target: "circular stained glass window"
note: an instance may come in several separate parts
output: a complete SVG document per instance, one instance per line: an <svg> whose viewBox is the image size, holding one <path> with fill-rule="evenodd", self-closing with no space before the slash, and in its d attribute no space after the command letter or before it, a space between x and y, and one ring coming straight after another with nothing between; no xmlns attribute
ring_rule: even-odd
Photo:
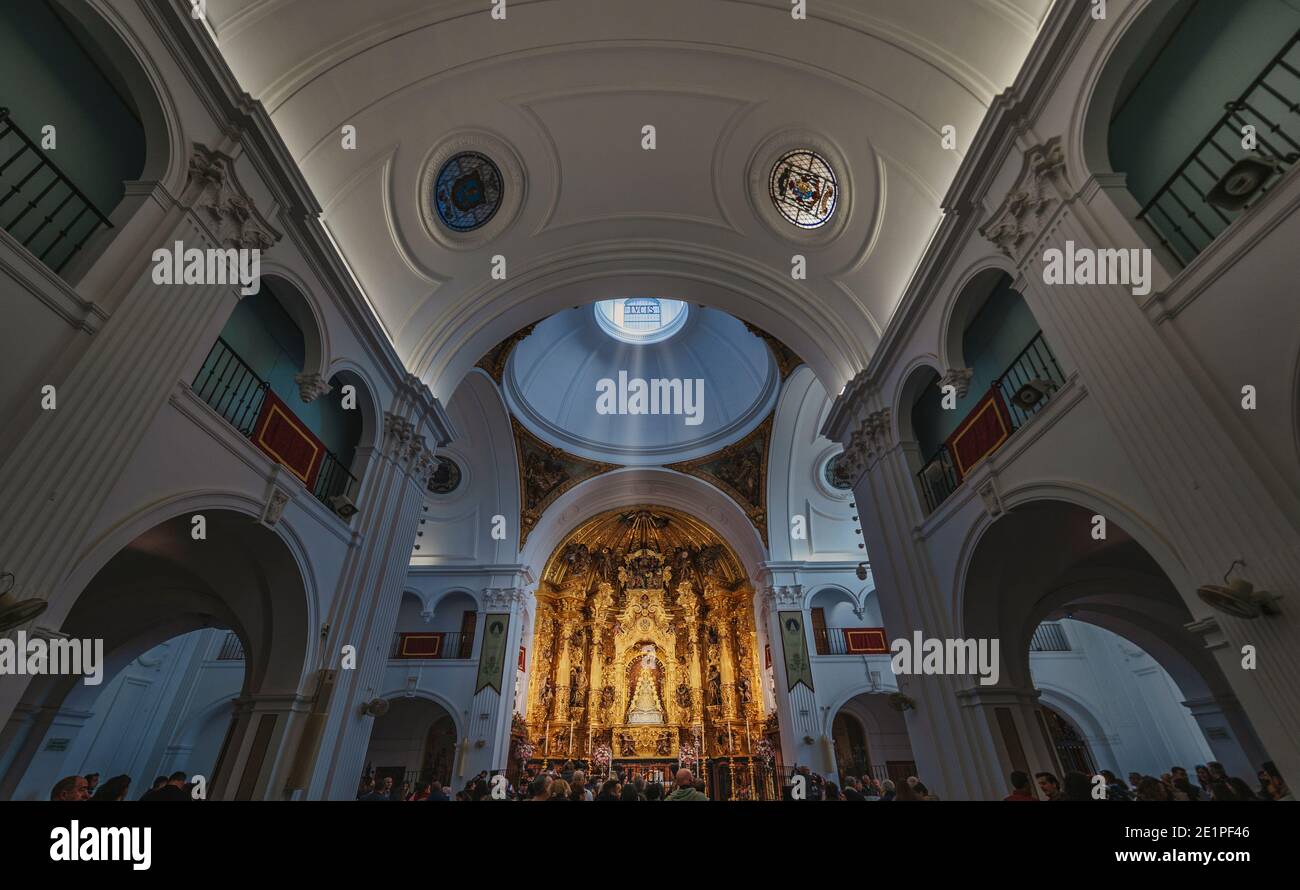
<svg viewBox="0 0 1300 890"><path fill-rule="evenodd" d="M686 303L676 300L647 297L632 297L600 301L595 304L595 312L598 323L607 334L628 343L648 343L661 342L676 333L686 321L688 310Z"/></svg>
<svg viewBox="0 0 1300 890"><path fill-rule="evenodd" d="M810 150L801 149L787 152L774 164L769 183L769 193L774 204L785 219L797 226L808 229L817 228L827 223L834 213L839 197L837 179L828 162L820 155Z"/></svg>
<svg viewBox="0 0 1300 890"><path fill-rule="evenodd" d="M846 491L852 490L852 482L848 477L847 469L841 469L840 462L842 454L834 456L827 460L823 468L824 478L831 488Z"/></svg>
<svg viewBox="0 0 1300 890"><path fill-rule="evenodd" d="M434 200L439 220L453 231L466 232L479 228L490 221L502 204L503 182L501 172L489 157L476 152L462 152L449 159L439 171L435 185Z"/></svg>

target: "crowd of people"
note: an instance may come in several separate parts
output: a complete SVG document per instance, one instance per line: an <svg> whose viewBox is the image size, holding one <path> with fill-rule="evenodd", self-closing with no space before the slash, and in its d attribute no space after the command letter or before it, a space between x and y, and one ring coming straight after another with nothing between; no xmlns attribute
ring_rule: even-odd
<svg viewBox="0 0 1300 890"><path fill-rule="evenodd" d="M98 772L89 774L68 776L56 782L49 798L54 801L120 801L129 799L131 777L125 774L112 777L100 785ZM150 788L140 795L139 800L148 801L183 800L202 799L194 793L195 783L190 781L186 773L179 771L167 776L158 776Z"/></svg>
<svg viewBox="0 0 1300 890"><path fill-rule="evenodd" d="M1014 770L1010 776L1012 791L1004 800L1013 801L1047 800L1052 801L1118 800L1123 801L1261 801L1293 800L1289 788L1272 763L1265 763L1257 773L1258 789L1239 777L1229 776L1221 763L1214 761L1194 768L1194 783L1184 767L1174 766L1159 778L1132 772L1126 781L1108 769L1099 772L1102 781L1076 770L1066 773L1063 781L1051 772L1039 772L1034 777L1043 797L1035 794L1028 773Z"/></svg>

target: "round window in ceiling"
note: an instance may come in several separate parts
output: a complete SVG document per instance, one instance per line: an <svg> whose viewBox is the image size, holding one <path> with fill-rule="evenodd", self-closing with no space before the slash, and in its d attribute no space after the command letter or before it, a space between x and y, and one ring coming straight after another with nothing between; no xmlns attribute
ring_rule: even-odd
<svg viewBox="0 0 1300 890"><path fill-rule="evenodd" d="M491 220L501 206L503 197L503 178L496 164L487 156L477 152L462 152L448 159L437 174L434 193L435 208L441 222L455 232L467 232L479 228Z"/></svg>
<svg viewBox="0 0 1300 890"><path fill-rule="evenodd" d="M837 178L829 163L818 153L805 149L798 149L782 155L774 165L769 182L769 194L776 208L786 220L801 228L812 229L825 225L834 214L839 198Z"/></svg>
<svg viewBox="0 0 1300 890"><path fill-rule="evenodd" d="M616 339L629 343L640 344L660 342L670 337L683 327L688 314L688 305L682 301L650 297L629 297L600 301L595 304L595 317L603 330Z"/></svg>

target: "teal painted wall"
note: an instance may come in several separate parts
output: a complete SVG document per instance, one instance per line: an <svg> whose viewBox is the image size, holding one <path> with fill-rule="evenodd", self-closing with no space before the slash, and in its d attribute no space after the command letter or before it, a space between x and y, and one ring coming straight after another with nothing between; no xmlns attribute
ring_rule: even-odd
<svg viewBox="0 0 1300 890"><path fill-rule="evenodd" d="M928 459L987 392L997 377L1005 371L1039 330L1039 326L1020 294L1011 288L1012 278L1004 275L994 288L984 305L971 320L963 334L962 349L966 365L974 371L965 399L958 399L955 410L942 410L942 392L935 386L928 386L915 404L912 416L913 428L924 458Z"/></svg>
<svg viewBox="0 0 1300 890"><path fill-rule="evenodd" d="M333 391L309 403L302 402L294 377L302 372L305 353L303 334L275 295L277 284L263 278L261 290L256 294L241 299L221 333L222 338L325 444L349 469L361 434L360 409L346 410L342 408L340 386L337 380L331 381Z"/></svg>
<svg viewBox="0 0 1300 890"><path fill-rule="evenodd" d="M144 130L136 115L46 2L0 3L0 106L8 107L15 122L39 146L44 124L56 126L57 147L47 155L105 215L110 215L123 196L122 181L136 179L143 170L146 155ZM3 141L10 154L18 145L11 135ZM23 175L32 168L23 166Z"/></svg>
<svg viewBox="0 0 1300 890"><path fill-rule="evenodd" d="M1238 97L1300 26L1300 0L1198 0L1127 99L1122 96L1108 134L1112 169L1127 174L1128 188L1141 205L1151 199L1223 113L1225 103ZM1237 156L1241 145L1220 141ZM1289 115L1289 124L1297 123L1296 115ZM1260 109L1273 117L1274 109ZM1294 139L1296 127L1287 128Z"/></svg>

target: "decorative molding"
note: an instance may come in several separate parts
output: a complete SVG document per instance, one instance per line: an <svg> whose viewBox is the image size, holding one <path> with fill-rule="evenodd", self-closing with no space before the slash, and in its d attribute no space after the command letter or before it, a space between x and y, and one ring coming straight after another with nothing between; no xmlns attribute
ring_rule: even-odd
<svg viewBox="0 0 1300 890"><path fill-rule="evenodd" d="M298 385L301 399L305 403L310 403L316 399L327 394L332 391L332 387L319 373L300 373L293 378Z"/></svg>
<svg viewBox="0 0 1300 890"><path fill-rule="evenodd" d="M781 585L771 586L764 589L764 606L774 606L778 609L785 608L802 608L804 597L803 585Z"/></svg>
<svg viewBox="0 0 1300 890"><path fill-rule="evenodd" d="M895 444L892 434L891 409L885 408L866 415L852 433L844 452L840 456L835 465L837 478L855 482L872 463L874 459L888 450Z"/></svg>
<svg viewBox="0 0 1300 890"><path fill-rule="evenodd" d="M1005 255L1019 265L1026 259L1029 250L1044 230L1050 211L1060 203L1059 197L1053 193L1053 185L1064 178L1065 157L1060 136L1025 151L1021 173L998 209L979 230L980 234L993 243Z"/></svg>
<svg viewBox="0 0 1300 890"><path fill-rule="evenodd" d="M420 186L420 215L426 231L432 239L445 247L463 250L478 248L497 237L512 224L522 206L527 183L523 164L509 144L498 136L484 131L470 130L450 134L432 148L421 163ZM463 152L475 152L486 156L495 164L502 177L502 203L489 221L477 228L464 232L454 231L442 223L435 208L434 196L438 175L448 160Z"/></svg>
<svg viewBox="0 0 1300 890"><path fill-rule="evenodd" d="M267 250L283 237L259 212L252 198L240 187L233 171L233 160L229 157L195 142L188 169L188 185L195 190L192 204L209 225L216 242L223 248Z"/></svg>
<svg viewBox="0 0 1300 890"><path fill-rule="evenodd" d="M766 505L768 456L774 415L770 415L762 423L741 440L718 451L697 459L667 465L666 469L673 470L704 480L724 492L741 507L758 532L765 547L768 542Z"/></svg>
<svg viewBox="0 0 1300 890"><path fill-rule="evenodd" d="M487 353L476 363L476 367L480 368L487 372L499 386L503 382L505 366L514 347L520 342L531 334L536 326L535 322L517 331L509 337L502 341Z"/></svg>
<svg viewBox="0 0 1300 890"><path fill-rule="evenodd" d="M594 461L579 457L547 443L531 433L512 416L511 421L519 463L520 483L520 544L521 548L547 508L566 492L578 484L595 476L617 469L617 465Z"/></svg>
<svg viewBox="0 0 1300 890"><path fill-rule="evenodd" d="M777 363L783 382L793 370L804 363L802 359L779 339L763 330L747 322L743 322L746 329L756 336L765 341L771 350Z"/></svg>
<svg viewBox="0 0 1300 890"><path fill-rule="evenodd" d="M969 385L974 373L974 369L968 368L948 369L938 382L940 388L950 385L954 387L958 398L965 398L969 389Z"/></svg>
<svg viewBox="0 0 1300 890"><path fill-rule="evenodd" d="M482 594L483 604L486 609L501 610L512 610L515 605L523 606L527 598L527 590L517 587L495 588L484 588Z"/></svg>

